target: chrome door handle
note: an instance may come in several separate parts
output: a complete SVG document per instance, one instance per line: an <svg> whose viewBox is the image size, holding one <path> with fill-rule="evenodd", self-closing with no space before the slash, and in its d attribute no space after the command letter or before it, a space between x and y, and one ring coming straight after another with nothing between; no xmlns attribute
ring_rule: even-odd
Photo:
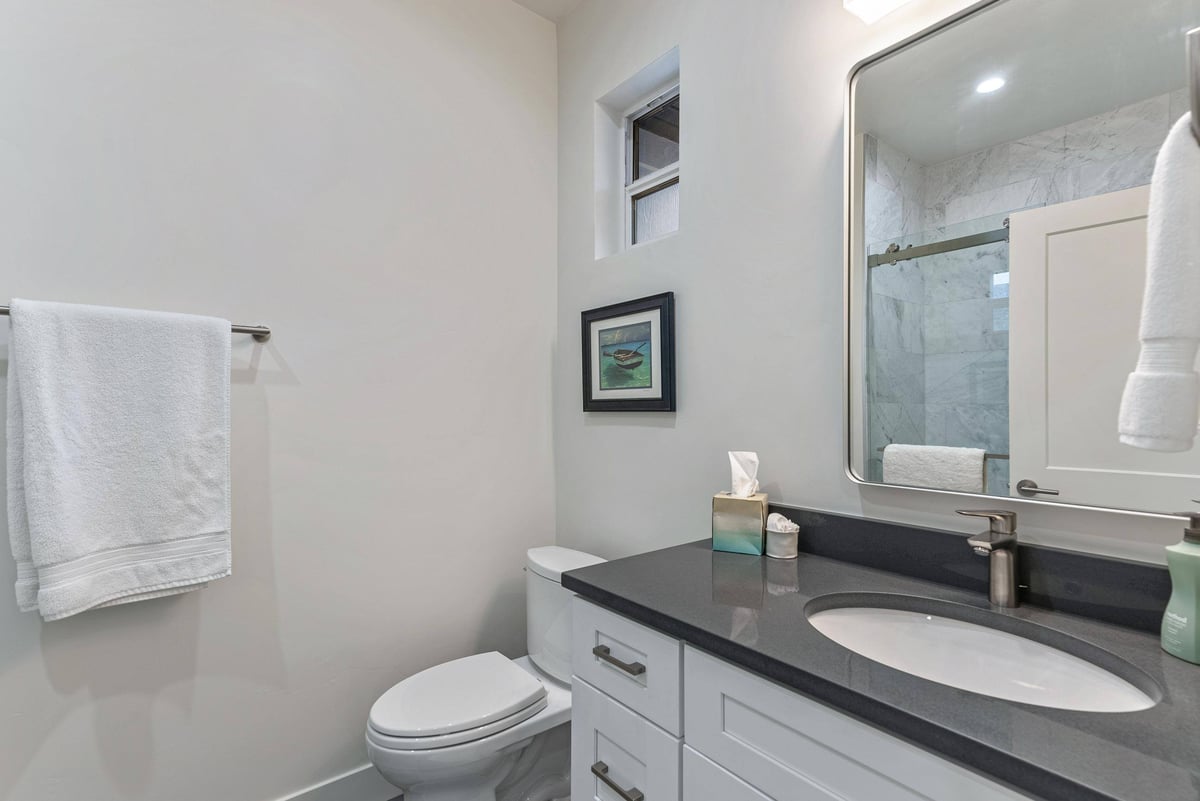
<svg viewBox="0 0 1200 801"><path fill-rule="evenodd" d="M635 787L632 787L628 790L623 789L608 776L608 766L603 761L599 761L591 766L591 772L622 799L625 801L644 801L644 794Z"/></svg>
<svg viewBox="0 0 1200 801"><path fill-rule="evenodd" d="M647 671L645 665L639 662L626 663L612 656L609 646L597 645L592 650L593 655L600 659L633 676L638 676L643 674Z"/></svg>
<svg viewBox="0 0 1200 801"><path fill-rule="evenodd" d="M1039 488L1035 481L1028 479L1023 479L1016 484L1017 492L1025 496L1042 495L1057 496L1060 494L1058 490Z"/></svg>

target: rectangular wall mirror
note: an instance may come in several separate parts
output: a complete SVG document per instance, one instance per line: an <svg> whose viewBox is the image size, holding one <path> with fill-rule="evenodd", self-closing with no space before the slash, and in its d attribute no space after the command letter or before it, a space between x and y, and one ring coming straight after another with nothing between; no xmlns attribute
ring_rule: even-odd
<svg viewBox="0 0 1200 801"><path fill-rule="evenodd" d="M1186 33L1200 24L1200 0L995 0L859 65L850 78L847 281L849 406L848 465L858 481L1153 512L1178 512L1200 497L1200 450L1165 455L1119 444L1116 421L1125 380L1139 358L1138 327L1145 272L1146 214L1154 159L1172 124L1189 109Z"/></svg>

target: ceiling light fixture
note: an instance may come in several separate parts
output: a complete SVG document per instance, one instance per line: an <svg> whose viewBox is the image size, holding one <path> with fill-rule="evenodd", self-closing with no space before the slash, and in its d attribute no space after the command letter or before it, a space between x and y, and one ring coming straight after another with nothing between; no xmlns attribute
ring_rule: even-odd
<svg viewBox="0 0 1200 801"><path fill-rule="evenodd" d="M992 93L1002 88L1006 85L1006 80L998 76L994 76L986 79L979 83L976 88L977 93L984 94Z"/></svg>
<svg viewBox="0 0 1200 801"><path fill-rule="evenodd" d="M844 9L858 16L867 24L871 24L886 15L909 2L911 0L843 0Z"/></svg>

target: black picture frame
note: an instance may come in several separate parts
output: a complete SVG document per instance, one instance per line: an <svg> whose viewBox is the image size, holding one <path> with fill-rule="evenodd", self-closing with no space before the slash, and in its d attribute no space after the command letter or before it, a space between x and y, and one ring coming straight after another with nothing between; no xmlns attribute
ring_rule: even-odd
<svg viewBox="0 0 1200 801"><path fill-rule="evenodd" d="M583 412L676 412L674 309L674 293L667 292L585 311L581 315ZM647 338L637 349L615 347L626 342L619 337L640 336L644 330ZM605 322L621 320L625 322L608 329L600 328ZM604 337L616 338L605 351ZM614 379L613 385L605 386L607 379ZM614 397L603 397L611 392Z"/></svg>

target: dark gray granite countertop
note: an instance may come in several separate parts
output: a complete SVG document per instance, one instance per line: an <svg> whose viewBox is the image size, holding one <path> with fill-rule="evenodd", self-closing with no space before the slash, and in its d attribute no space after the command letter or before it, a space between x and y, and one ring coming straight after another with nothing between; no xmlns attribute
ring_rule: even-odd
<svg viewBox="0 0 1200 801"><path fill-rule="evenodd" d="M864 658L824 637L806 620L805 607L815 597L848 592L899 593L989 609L987 598L977 593L808 554L789 560L711 552L709 539L597 565L564 574L563 586L599 604L826 703L1045 801L1195 801L1200 798L1200 668L1164 653L1155 635L1028 605L1001 613L1078 638L1132 664L1161 688L1162 700L1150 710L1126 713L1073 712L1004 701L923 680Z"/></svg>

